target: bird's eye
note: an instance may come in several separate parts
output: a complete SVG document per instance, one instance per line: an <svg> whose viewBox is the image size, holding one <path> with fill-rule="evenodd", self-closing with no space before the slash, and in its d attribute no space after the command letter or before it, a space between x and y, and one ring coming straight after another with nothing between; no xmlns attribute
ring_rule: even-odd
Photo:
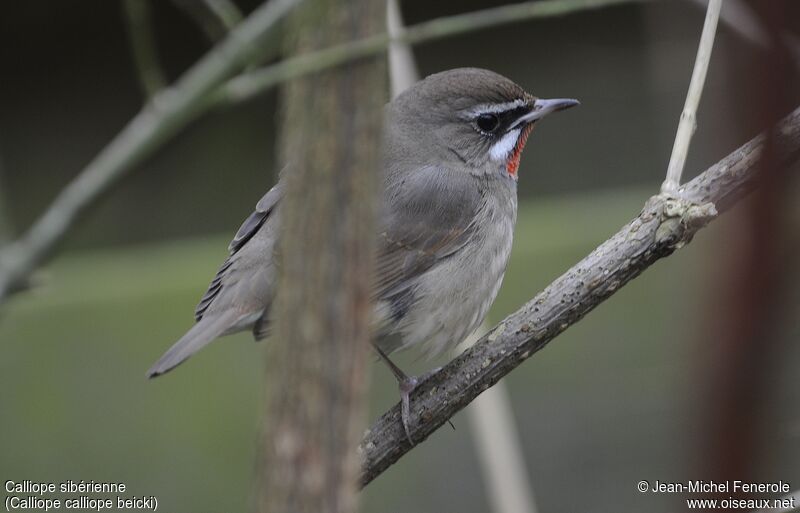
<svg viewBox="0 0 800 513"><path fill-rule="evenodd" d="M485 113L478 116L476 120L476 123L479 129L484 132L489 133L493 132L497 128L499 124L499 120L496 115L492 114Z"/></svg>

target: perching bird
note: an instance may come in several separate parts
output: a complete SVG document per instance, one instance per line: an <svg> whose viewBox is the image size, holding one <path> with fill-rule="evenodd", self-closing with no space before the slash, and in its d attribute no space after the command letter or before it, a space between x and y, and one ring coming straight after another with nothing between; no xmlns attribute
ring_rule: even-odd
<svg viewBox="0 0 800 513"><path fill-rule="evenodd" d="M482 69L464 68L434 74L412 86L387 105L383 149L383 199L378 221L376 274L374 281L374 345L400 382L404 428L409 434L409 396L418 379L407 376L388 359L389 352L417 346L432 356L460 343L481 323L499 291L511 250L517 207L517 172L523 147L536 122L548 114L577 105L576 99L538 99L502 75ZM230 244L229 254L195 310L196 324L153 365L148 374L151 378L169 371L216 338L231 333L251 329L256 339L266 337L277 280L276 252L283 184L282 179L259 201Z"/></svg>

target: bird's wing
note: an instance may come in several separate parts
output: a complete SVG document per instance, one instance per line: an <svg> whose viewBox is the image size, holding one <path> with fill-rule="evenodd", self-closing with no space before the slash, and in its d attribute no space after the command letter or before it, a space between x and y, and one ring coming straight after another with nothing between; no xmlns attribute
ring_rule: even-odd
<svg viewBox="0 0 800 513"><path fill-rule="evenodd" d="M439 262L459 252L474 235L477 214L484 204L484 197L474 178L466 173L431 167L416 170L391 184L387 189L379 236L374 296L380 300L392 300L402 303L413 301L410 292L417 279ZM397 304L394 308L405 309L408 304Z"/></svg>
<svg viewBox="0 0 800 513"><path fill-rule="evenodd" d="M256 205L255 211L245 220L228 246L230 255L222 264L196 308L195 313L195 319L199 321L221 290L226 273L233 263L233 257L259 230L274 210L283 194L284 187L281 181L262 197Z"/></svg>
<svg viewBox="0 0 800 513"><path fill-rule="evenodd" d="M483 204L483 197L473 178L466 173L431 167L419 169L388 185L379 223L381 227L378 235L373 297L379 300L392 300L397 308L404 309L413 298L409 293L418 278L442 260L459 252L474 234L476 214ZM195 316L198 322L219 294L235 256L260 229L275 209L284 192L283 182L279 182L258 203L255 210L244 222L229 245L231 255L222 265L196 308Z"/></svg>
<svg viewBox="0 0 800 513"><path fill-rule="evenodd" d="M252 238L276 206L279 200L283 195L284 187L283 182L279 182L266 193L258 202L254 211L243 223L230 243L228 248L231 255L237 252L246 242Z"/></svg>
<svg viewBox="0 0 800 513"><path fill-rule="evenodd" d="M244 222L229 246L230 255L221 266L195 310L196 324L167 351L147 372L151 378L165 373L177 366L218 337L231 332L255 326L257 337L265 332L265 324L261 319L271 303L275 270L270 259L276 236L275 225L268 220L278 215L274 212L282 194L283 186L279 184L271 189L257 204L256 209Z"/></svg>

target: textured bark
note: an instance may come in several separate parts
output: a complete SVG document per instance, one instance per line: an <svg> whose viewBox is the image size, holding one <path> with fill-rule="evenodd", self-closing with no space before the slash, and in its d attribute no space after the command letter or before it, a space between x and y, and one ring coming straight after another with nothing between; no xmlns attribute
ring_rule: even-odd
<svg viewBox="0 0 800 513"><path fill-rule="evenodd" d="M281 253L282 268L275 317L277 323L274 350L268 352L266 429L263 446L261 511L279 513L355 512L359 463L355 449L363 432L367 360L369 356L370 285L374 232L374 209L379 165L382 112L387 97L384 59L374 57L288 83L283 91L282 160L290 165L284 172L288 190L282 204L283 228ZM292 17L286 31L289 54L304 53L382 31L386 5L372 0L319 0L305 3Z"/></svg>
<svg viewBox="0 0 800 513"><path fill-rule="evenodd" d="M758 164L765 138L761 135L747 143L691 181L679 188L675 197L661 195L650 198L639 215L589 255L488 333L476 344L416 388L411 398L412 411L411 436L416 441L422 441L481 393L499 380L660 258L667 256L690 241L695 232L756 187L759 181ZM403 431L398 404L379 418L365 436L359 449L362 459L362 487L374 479L412 448ZM776 159L785 166L795 165L800 158L800 107L782 121L775 131Z"/></svg>

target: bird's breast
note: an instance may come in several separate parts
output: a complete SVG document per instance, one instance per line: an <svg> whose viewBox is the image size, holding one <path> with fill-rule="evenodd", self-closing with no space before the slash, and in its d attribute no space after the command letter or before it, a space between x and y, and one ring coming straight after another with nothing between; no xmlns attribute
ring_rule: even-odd
<svg viewBox="0 0 800 513"><path fill-rule="evenodd" d="M512 248L517 203L515 190L504 186L503 190L487 190L484 203L474 219L475 226L474 235L461 251L436 265L420 280L415 291L416 301L398 327L402 335L401 340L394 336L394 343L400 345L390 349L420 346L427 355L431 356L442 353L460 343L480 325L498 294Z"/></svg>

